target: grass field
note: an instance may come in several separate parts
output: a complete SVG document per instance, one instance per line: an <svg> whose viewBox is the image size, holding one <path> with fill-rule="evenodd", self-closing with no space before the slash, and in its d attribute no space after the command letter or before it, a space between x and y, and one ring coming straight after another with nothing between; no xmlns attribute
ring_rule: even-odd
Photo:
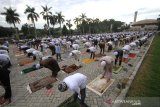
<svg viewBox="0 0 160 107"><path fill-rule="evenodd" d="M133 81L129 91L128 92L127 97L160 97L160 34L158 35L156 35L148 52L145 57L139 70L136 75L135 79Z"/></svg>

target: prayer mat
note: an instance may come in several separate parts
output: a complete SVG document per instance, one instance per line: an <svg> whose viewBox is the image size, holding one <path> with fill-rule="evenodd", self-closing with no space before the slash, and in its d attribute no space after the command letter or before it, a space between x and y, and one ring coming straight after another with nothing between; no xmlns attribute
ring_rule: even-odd
<svg viewBox="0 0 160 107"><path fill-rule="evenodd" d="M30 67L30 68L23 69L21 72L21 74L26 74L36 70L38 70L38 69L34 67ZM38 68L41 69L43 67Z"/></svg>
<svg viewBox="0 0 160 107"><path fill-rule="evenodd" d="M70 97L63 102L59 105L56 107L81 107L80 104L79 98L77 101L73 101L73 96ZM83 107L90 107L86 104L84 104L85 106Z"/></svg>
<svg viewBox="0 0 160 107"><path fill-rule="evenodd" d="M130 53L128 56L129 58L134 59L136 58L136 53Z"/></svg>
<svg viewBox="0 0 160 107"><path fill-rule="evenodd" d="M24 55L23 51L15 51L14 54L15 52L15 56L20 56Z"/></svg>
<svg viewBox="0 0 160 107"><path fill-rule="evenodd" d="M35 61L31 59L23 59L25 60L20 60L18 63L18 65L23 66L31 63Z"/></svg>
<svg viewBox="0 0 160 107"><path fill-rule="evenodd" d="M48 77L45 77L32 83L31 83L27 86L27 90L28 90L30 94L39 90L45 87L46 87L51 84L57 81L57 78L50 76L46 76Z"/></svg>
<svg viewBox="0 0 160 107"><path fill-rule="evenodd" d="M120 72L122 68L122 66L113 66L112 70L114 74L115 73L116 74Z"/></svg>
<svg viewBox="0 0 160 107"><path fill-rule="evenodd" d="M17 60L20 61L21 60L28 59L28 57L24 55L19 55L21 56L16 56Z"/></svg>
<svg viewBox="0 0 160 107"><path fill-rule="evenodd" d="M62 66L62 70L66 73L71 73L77 70L83 66L79 65L81 66L78 66L74 64L73 64L69 66Z"/></svg>
<svg viewBox="0 0 160 107"><path fill-rule="evenodd" d="M127 63L129 62L129 58L124 58L123 57L122 62Z"/></svg>
<svg viewBox="0 0 160 107"><path fill-rule="evenodd" d="M89 64L95 61L94 59L86 58L82 60L83 63L88 64Z"/></svg>
<svg viewBox="0 0 160 107"><path fill-rule="evenodd" d="M108 83L106 79L107 78L100 79L102 75L100 75L92 81L87 85L87 88L100 96L101 96L105 93L103 92L106 92L109 87L113 84L114 80L115 79L111 79Z"/></svg>
<svg viewBox="0 0 160 107"><path fill-rule="evenodd" d="M23 56L25 54L23 53L19 54L15 54L16 57L21 56Z"/></svg>

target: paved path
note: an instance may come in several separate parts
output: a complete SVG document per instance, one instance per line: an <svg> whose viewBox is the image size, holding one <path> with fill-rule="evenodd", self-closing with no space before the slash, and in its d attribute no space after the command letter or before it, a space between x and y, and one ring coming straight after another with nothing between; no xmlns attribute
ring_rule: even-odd
<svg viewBox="0 0 160 107"><path fill-rule="evenodd" d="M29 67L34 64L33 63L28 65L24 66L18 66L17 63L17 57L14 55L13 50L16 46L12 45L10 47L10 53L11 61L13 66L10 68L11 72L10 76L11 80L12 94L12 102L7 106L5 107L56 107L61 103L64 101L73 94L72 92L68 91L62 93L58 91L57 87L60 81L58 81L53 84L53 88L49 91L48 91L44 88L34 93L30 94L29 93L26 88L27 84L40 79L48 75L51 75L51 73L48 69L44 68L41 69L27 74L21 75L20 72L25 68ZM130 67L125 64L124 63L124 67L128 68L127 72L122 69L118 74L113 74L113 79L114 77L115 81L108 90L104 93L102 97L98 95L87 89L86 96L86 104L90 107L105 107L104 101L108 99L110 99L114 100L120 93L120 89L119 91L116 87L120 79L124 78L129 77L134 70L133 70L137 63L140 59L142 57L137 57L136 59L133 59L128 62L134 65L132 66L134 67ZM88 83L95 79L98 75L103 73L103 69L100 67L98 67L98 61L90 64L83 64L83 67L78 70L75 72L68 74L67 74L63 72L59 72L58 77L59 80L62 80L67 76L78 72L84 74L88 77ZM64 57L65 61L59 62L60 66L67 64L72 64L76 62L72 59L68 59L66 54L62 54L62 58ZM142 52L144 51L146 47L142 47L140 52L139 55L141 56ZM2 87L1 86L0 89L0 96L4 91ZM83 58L90 57L88 56L90 55L86 54L81 57ZM107 53L107 55L111 55L111 53ZM37 62L33 62L36 63L39 61L35 61ZM99 52L98 50L97 53Z"/></svg>

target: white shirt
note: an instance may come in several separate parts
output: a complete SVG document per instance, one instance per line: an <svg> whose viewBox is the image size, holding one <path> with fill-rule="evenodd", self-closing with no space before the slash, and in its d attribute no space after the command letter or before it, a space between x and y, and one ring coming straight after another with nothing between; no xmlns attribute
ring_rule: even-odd
<svg viewBox="0 0 160 107"><path fill-rule="evenodd" d="M76 93L80 94L80 90L85 88L87 83L87 77L84 75L80 73L76 73L76 74L71 75L67 77L62 81L65 82L70 90L74 92L78 92Z"/></svg>
<svg viewBox="0 0 160 107"><path fill-rule="evenodd" d="M8 51L4 50L0 50L0 54L4 54L8 55Z"/></svg>
<svg viewBox="0 0 160 107"><path fill-rule="evenodd" d="M78 50L79 49L79 45L78 44L74 44L72 45L73 49Z"/></svg>
<svg viewBox="0 0 160 107"><path fill-rule="evenodd" d="M108 44L113 45L113 42L111 41L109 41Z"/></svg>
<svg viewBox="0 0 160 107"><path fill-rule="evenodd" d="M96 52L96 48L93 46L88 49L92 52Z"/></svg>
<svg viewBox="0 0 160 107"><path fill-rule="evenodd" d="M22 49L28 47L27 45L23 45L19 47Z"/></svg>
<svg viewBox="0 0 160 107"><path fill-rule="evenodd" d="M113 62L115 60L110 56L105 56L101 58L100 61L104 61L103 60L109 63Z"/></svg>
<svg viewBox="0 0 160 107"><path fill-rule="evenodd" d="M0 62L2 67L3 67L10 62L10 57L9 56L4 54L0 54Z"/></svg>
<svg viewBox="0 0 160 107"><path fill-rule="evenodd" d="M33 48L29 48L31 49L27 49L26 51L27 53L31 53L36 50Z"/></svg>
<svg viewBox="0 0 160 107"><path fill-rule="evenodd" d="M4 45L0 46L1 47L5 48L3 49L8 49L8 47Z"/></svg>
<svg viewBox="0 0 160 107"><path fill-rule="evenodd" d="M53 57L51 56L45 56L41 58L43 59L42 60L48 59L49 57Z"/></svg>
<svg viewBox="0 0 160 107"><path fill-rule="evenodd" d="M136 43L135 42L131 42L129 45L132 47L136 46Z"/></svg>
<svg viewBox="0 0 160 107"><path fill-rule="evenodd" d="M34 55L39 56L37 57L42 58L43 56L42 52L38 51L39 50L35 50L31 53Z"/></svg>
<svg viewBox="0 0 160 107"><path fill-rule="evenodd" d="M78 50L74 50L71 52L77 55L82 53Z"/></svg>
<svg viewBox="0 0 160 107"><path fill-rule="evenodd" d="M91 45L91 43L90 42L86 42L84 45L88 47L92 46Z"/></svg>
<svg viewBox="0 0 160 107"><path fill-rule="evenodd" d="M131 47L130 45L126 45L121 49L125 50L130 51Z"/></svg>

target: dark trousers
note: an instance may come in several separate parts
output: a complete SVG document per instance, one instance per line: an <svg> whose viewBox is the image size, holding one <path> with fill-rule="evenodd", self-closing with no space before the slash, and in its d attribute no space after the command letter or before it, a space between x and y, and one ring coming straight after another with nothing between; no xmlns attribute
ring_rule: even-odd
<svg viewBox="0 0 160 107"><path fill-rule="evenodd" d="M112 45L109 45L108 47L108 51L109 53L112 49Z"/></svg>
<svg viewBox="0 0 160 107"><path fill-rule="evenodd" d="M93 58L93 60L95 56L95 52L91 52L90 59Z"/></svg>
<svg viewBox="0 0 160 107"><path fill-rule="evenodd" d="M59 58L61 61L61 54L60 53L56 53L56 57L58 61Z"/></svg>
<svg viewBox="0 0 160 107"><path fill-rule="evenodd" d="M33 60L36 60L36 56L34 54L33 56Z"/></svg>
<svg viewBox="0 0 160 107"><path fill-rule="evenodd" d="M86 95L86 88L82 89L80 91L81 96L80 103L80 104L84 105L84 103ZM75 92L74 95L74 101L76 101L78 97L78 93Z"/></svg>
<svg viewBox="0 0 160 107"><path fill-rule="evenodd" d="M10 99L11 97L11 89L10 80L10 76L9 78L10 71L6 69L2 70L0 70L0 80L2 84L3 88L4 86L5 91L4 98L6 99Z"/></svg>
<svg viewBox="0 0 160 107"><path fill-rule="evenodd" d="M100 54L102 54L103 53L104 55L104 49L106 48L100 48Z"/></svg>
<svg viewBox="0 0 160 107"><path fill-rule="evenodd" d="M27 53L29 54L26 56L30 57L34 55L32 53Z"/></svg>
<svg viewBox="0 0 160 107"><path fill-rule="evenodd" d="M52 55L55 55L55 51L52 51Z"/></svg>
<svg viewBox="0 0 160 107"><path fill-rule="evenodd" d="M43 51L43 46L39 47L42 49L40 49L42 53Z"/></svg>
<svg viewBox="0 0 160 107"><path fill-rule="evenodd" d="M119 66L121 66L122 60L123 57L116 57L115 62L115 64L116 66L119 58Z"/></svg>

